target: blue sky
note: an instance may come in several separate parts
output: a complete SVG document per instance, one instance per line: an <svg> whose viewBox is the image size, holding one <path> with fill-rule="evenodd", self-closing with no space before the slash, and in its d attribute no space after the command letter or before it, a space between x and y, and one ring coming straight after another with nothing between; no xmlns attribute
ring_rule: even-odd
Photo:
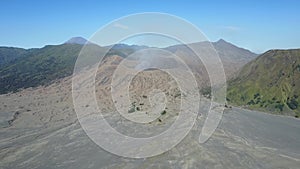
<svg viewBox="0 0 300 169"><path fill-rule="evenodd" d="M69 0L64 1L56 0L49 1L13 0L0 1L0 15L1 19L0 30L0 46L13 46L26 48L39 47L49 44L57 44L62 43L72 37L77 36L88 38L97 30L106 24L120 17L135 13L148 12L162 12L172 14L183 18L199 27L209 40L216 41L221 38L241 47L246 48L258 53L275 48L300 48L300 2L296 0L269 1L265 0L237 1L193 1L189 0L179 1L172 0L132 1L119 0L109 1L74 1Z"/></svg>

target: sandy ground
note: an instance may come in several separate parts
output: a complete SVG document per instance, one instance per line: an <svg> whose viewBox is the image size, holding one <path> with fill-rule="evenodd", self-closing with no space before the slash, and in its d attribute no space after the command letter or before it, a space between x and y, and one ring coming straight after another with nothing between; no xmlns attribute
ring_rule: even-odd
<svg viewBox="0 0 300 169"><path fill-rule="evenodd" d="M204 144L199 144L198 139L206 113L199 115L192 130L182 142L168 152L154 157L143 159L132 159L117 156L105 151L95 144L84 132L79 123L74 109L71 88L71 76L45 87L29 88L13 94L0 95L0 113L1 119L0 124L0 168L6 169L15 168L79 168L177 168L230 169L237 168L246 169L262 168L273 169L298 169L300 165L300 124L299 120L287 117L274 116L258 112L239 109L235 108L226 110L218 128L211 138ZM134 136L147 136L154 135L166 129L178 115L178 88L174 87L174 83L168 75L155 70L141 73L133 81L130 88L131 100L137 104L141 110L147 110L149 103L147 92L156 88L168 93L167 98L167 113L151 123L144 124L137 128L131 128L131 123L120 116L114 107L112 99L109 95L111 79L108 78L111 74L120 58L116 57L109 61L109 66L102 66L96 78L97 87L96 88L97 100L110 124L120 132ZM208 108L203 107L203 112Z"/></svg>

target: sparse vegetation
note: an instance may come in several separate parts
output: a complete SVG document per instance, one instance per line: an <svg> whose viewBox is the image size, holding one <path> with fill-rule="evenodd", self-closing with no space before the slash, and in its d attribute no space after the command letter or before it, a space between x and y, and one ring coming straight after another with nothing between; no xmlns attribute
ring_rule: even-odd
<svg viewBox="0 0 300 169"><path fill-rule="evenodd" d="M166 110L163 110L161 113L161 115L165 115L167 113Z"/></svg>
<svg viewBox="0 0 300 169"><path fill-rule="evenodd" d="M208 98L211 98L211 87L204 87L206 88L202 88L200 91L200 93L204 96Z"/></svg>
<svg viewBox="0 0 300 169"><path fill-rule="evenodd" d="M179 92L180 93L176 93L174 96L175 98L180 97L181 97L181 93Z"/></svg>
<svg viewBox="0 0 300 169"><path fill-rule="evenodd" d="M284 104L279 103L275 105L275 108L281 110L279 111L283 111Z"/></svg>
<svg viewBox="0 0 300 169"><path fill-rule="evenodd" d="M128 113L132 113L138 111L139 111L142 109L138 106L136 106L136 102L133 102L131 105L131 106L128 111Z"/></svg>
<svg viewBox="0 0 300 169"><path fill-rule="evenodd" d="M132 113L135 112L135 107L131 107L128 111L128 113Z"/></svg>
<svg viewBox="0 0 300 169"><path fill-rule="evenodd" d="M288 107L293 110L297 109L298 107L298 103L296 99L297 98L291 98L293 99L288 99L287 102Z"/></svg>

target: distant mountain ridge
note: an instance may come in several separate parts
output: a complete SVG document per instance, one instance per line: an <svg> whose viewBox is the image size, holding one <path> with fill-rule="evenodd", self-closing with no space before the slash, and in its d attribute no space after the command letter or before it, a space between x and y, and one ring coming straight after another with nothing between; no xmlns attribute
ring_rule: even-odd
<svg viewBox="0 0 300 169"><path fill-rule="evenodd" d="M80 37L75 37L60 45L48 45L42 48L32 49L11 48L5 47L0 47L0 94L19 90L23 88L33 87L41 85L46 85L57 79L72 75L74 66L79 53L85 43L88 45L92 52L103 52L110 48L111 48L106 55L108 56L115 55L121 56L123 58L138 50L148 48L147 46L130 45L122 44L117 44L113 46L102 47L89 42L85 39ZM225 72L231 76L241 67L249 61L255 58L256 54L237 47L223 40L218 42L213 43L223 62L224 62ZM184 45L175 45L164 49L175 53L173 54L178 54L178 52L188 58L190 54ZM189 62L193 64L195 69L200 69L199 75L200 81L207 84L209 80L203 65L197 63ZM194 45L201 48L201 43L195 43ZM226 51L229 49L233 51Z"/></svg>
<svg viewBox="0 0 300 169"><path fill-rule="evenodd" d="M227 79L228 80L236 76L240 68L250 61L256 58L257 56L258 55L250 51L236 46L222 39L218 40L220 41L214 42L210 42L206 41L202 42L194 43L186 45L176 45L165 48L165 49L170 51L177 55L189 56L194 54L189 48L189 46L200 51L205 49L208 45L208 49L212 45L215 49L217 53L223 64L223 65ZM203 69L205 67L201 61L200 63L195 61L195 66L202 65ZM206 77L205 81L210 81ZM206 70L201 70L204 71ZM208 84L203 84L206 85Z"/></svg>
<svg viewBox="0 0 300 169"><path fill-rule="evenodd" d="M214 42L212 44L217 51L219 55L219 56L222 61L227 77L230 77L226 80L229 80L234 77L237 76L239 70L246 64L250 61L254 59L258 56L257 54L250 51L246 49L238 47L222 39L218 40L220 41Z"/></svg>
<svg viewBox="0 0 300 169"><path fill-rule="evenodd" d="M74 37L70 39L63 44L79 44L80 45L91 44L93 44L84 38L82 37Z"/></svg>
<svg viewBox="0 0 300 169"><path fill-rule="evenodd" d="M115 45L105 46L106 48L110 48L110 50L117 51L121 53L119 56L124 57L126 57L131 54L139 50L149 48L148 46L133 45L123 44L113 44Z"/></svg>
<svg viewBox="0 0 300 169"><path fill-rule="evenodd" d="M12 47L0 47L0 51L1 55L0 60L0 66L8 63L11 62L20 57L25 56L25 52L26 54L28 50L20 48Z"/></svg>

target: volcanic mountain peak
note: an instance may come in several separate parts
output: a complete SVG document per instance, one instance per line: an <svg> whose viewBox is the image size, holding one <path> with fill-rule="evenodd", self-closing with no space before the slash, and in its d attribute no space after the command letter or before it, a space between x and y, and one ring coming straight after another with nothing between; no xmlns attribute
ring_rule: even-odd
<svg viewBox="0 0 300 169"><path fill-rule="evenodd" d="M72 38L65 42L65 44L78 44L82 45L87 44L91 44L91 42L90 42L84 38L82 37L72 37Z"/></svg>

